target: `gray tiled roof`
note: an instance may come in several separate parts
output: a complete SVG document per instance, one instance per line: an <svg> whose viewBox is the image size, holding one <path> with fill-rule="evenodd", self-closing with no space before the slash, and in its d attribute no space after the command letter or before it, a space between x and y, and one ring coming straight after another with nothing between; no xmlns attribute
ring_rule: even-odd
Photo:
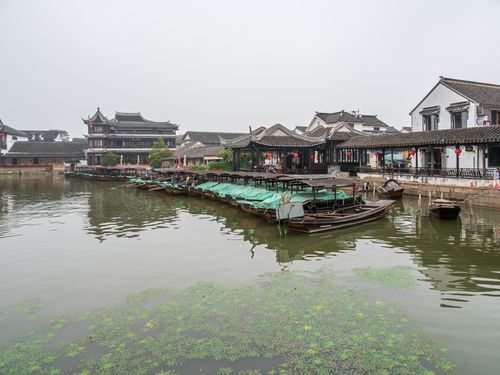
<svg viewBox="0 0 500 375"><path fill-rule="evenodd" d="M302 132L302 133L306 132L308 127L306 126L296 126L294 130L298 130Z"/></svg>
<svg viewBox="0 0 500 375"><path fill-rule="evenodd" d="M179 126L168 121L162 122L152 121L144 118L140 112L116 112L114 119L108 119L101 113L99 107L96 112L90 119L82 119L85 124L92 123L98 124L102 123L108 125L120 128L152 128L157 129L159 128L164 129L177 130Z"/></svg>
<svg viewBox="0 0 500 375"><path fill-rule="evenodd" d="M213 156L217 156L220 151L225 148L222 146L211 146L209 147L194 147L187 149L181 149L177 150L169 157L162 159L165 160L169 160L176 159L180 156L182 160L185 154L187 159L200 159L204 157Z"/></svg>
<svg viewBox="0 0 500 375"><path fill-rule="evenodd" d="M190 141L194 141L199 142L207 146L213 146L222 144L220 138L224 139L229 140L245 135L245 133L221 132L213 132L191 131L187 131L184 135L182 139L184 140L188 137Z"/></svg>
<svg viewBox="0 0 500 375"><path fill-rule="evenodd" d="M13 128L7 125L3 124L3 123L0 119L0 132L8 134L13 136L26 137L27 139L28 135L21 131Z"/></svg>
<svg viewBox="0 0 500 375"><path fill-rule="evenodd" d="M393 134L382 134L354 137L350 140L339 145L339 147L348 148L370 148L393 147L411 147L432 145L439 146L468 145L492 143L500 143L500 126L488 126L486 127L477 127L461 129L451 129L431 131Z"/></svg>
<svg viewBox="0 0 500 375"><path fill-rule="evenodd" d="M304 135L300 135L292 131L280 124L275 124L268 129L261 127L249 134L230 140L224 140L223 144L233 148L243 148L249 146L252 142L259 145L273 147L309 147L320 144L325 142L324 138L315 138ZM277 133L275 132L279 132L283 135L272 135Z"/></svg>
<svg viewBox="0 0 500 375"><path fill-rule="evenodd" d="M364 124L368 126L381 127L388 127L388 125L384 122L380 120L377 116L378 115L361 115L361 119Z"/></svg>
<svg viewBox="0 0 500 375"><path fill-rule="evenodd" d="M386 128L385 133L386 134L392 134L390 133L398 134L402 132L397 129L391 126L390 126Z"/></svg>
<svg viewBox="0 0 500 375"><path fill-rule="evenodd" d="M318 126L312 130L308 132L304 133L304 135L312 137L323 137L327 134L328 130L328 129L320 125L321 126Z"/></svg>
<svg viewBox="0 0 500 375"><path fill-rule="evenodd" d="M326 123L328 124L332 123L345 122L351 123L356 122L363 122L361 118L357 116L343 110L342 111L330 113L318 112L316 112L316 116L318 117Z"/></svg>
<svg viewBox="0 0 500 375"><path fill-rule="evenodd" d="M6 157L54 157L80 159L84 159L85 157L84 150L85 144L78 142L61 142L19 141L14 144L6 155Z"/></svg>
<svg viewBox="0 0 500 375"><path fill-rule="evenodd" d="M68 137L68 133L64 130L51 129L49 130L25 130L23 129L22 131L29 136L29 140L38 141L54 141L58 136L60 133L64 138L64 136Z"/></svg>
<svg viewBox="0 0 500 375"><path fill-rule="evenodd" d="M461 80L442 77L440 82L445 85L478 103L484 105L491 105L500 106L500 85L478 82Z"/></svg>

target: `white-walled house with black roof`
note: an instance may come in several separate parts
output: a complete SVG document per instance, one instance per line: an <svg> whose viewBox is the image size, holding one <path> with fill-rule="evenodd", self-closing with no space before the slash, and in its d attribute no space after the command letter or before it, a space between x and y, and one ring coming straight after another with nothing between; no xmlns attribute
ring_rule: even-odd
<svg viewBox="0 0 500 375"><path fill-rule="evenodd" d="M384 133L389 127L389 125L379 119L377 115L364 115L359 113L359 111L352 111L350 112L343 110L341 111L328 113L326 112L316 112L313 118L308 125L306 130L302 133L307 133L312 131L319 127L332 128L346 124L350 126L357 131L367 133Z"/></svg>
<svg viewBox="0 0 500 375"><path fill-rule="evenodd" d="M28 135L21 131L14 128L3 123L0 118L0 157L6 154L17 141L28 141Z"/></svg>
<svg viewBox="0 0 500 375"><path fill-rule="evenodd" d="M435 85L410 112L412 132L494 126L500 126L500 85L441 77ZM412 165L426 168L433 164L433 168L456 168L458 163L460 168L492 168L500 166L500 144L493 143L489 145L460 147L458 159L456 155L456 147L449 147L423 148L412 159Z"/></svg>

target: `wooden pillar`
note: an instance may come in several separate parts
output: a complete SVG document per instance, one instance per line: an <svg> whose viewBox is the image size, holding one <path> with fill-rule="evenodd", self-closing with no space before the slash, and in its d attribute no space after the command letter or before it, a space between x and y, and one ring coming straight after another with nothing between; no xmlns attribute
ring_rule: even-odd
<svg viewBox="0 0 500 375"><path fill-rule="evenodd" d="M382 149L382 165L385 170L385 150L387 149L383 148Z"/></svg>
<svg viewBox="0 0 500 375"><path fill-rule="evenodd" d="M391 168L394 169L394 149L392 146L391 151Z"/></svg>
<svg viewBox="0 0 500 375"><path fill-rule="evenodd" d="M287 172L287 165L288 149L285 148L284 153L284 157L282 161L282 169L284 174L288 173Z"/></svg>
<svg viewBox="0 0 500 375"><path fill-rule="evenodd" d="M487 147L486 145L482 145L482 158L483 176L487 175L486 174L486 153Z"/></svg>
<svg viewBox="0 0 500 375"><path fill-rule="evenodd" d="M311 160L312 155L313 157L312 151L313 153L312 149L309 149L308 156L308 173L311 174L311 168L312 170L311 163L312 163Z"/></svg>
<svg viewBox="0 0 500 375"><path fill-rule="evenodd" d="M458 179L459 175L459 156L456 152L456 176ZM457 149L461 146L457 145L456 144L455 149Z"/></svg>
<svg viewBox="0 0 500 375"><path fill-rule="evenodd" d="M256 167L256 171L258 171L260 167L260 148L256 147L255 150L255 154L256 164L255 162Z"/></svg>
<svg viewBox="0 0 500 375"><path fill-rule="evenodd" d="M419 159L419 147L416 147L415 150L416 150L415 157L416 164L415 166L416 170L416 174L418 175Z"/></svg>
<svg viewBox="0 0 500 375"><path fill-rule="evenodd" d="M255 153L256 151L253 145L251 147L251 155L252 167L252 171L256 171L256 160Z"/></svg>
<svg viewBox="0 0 500 375"><path fill-rule="evenodd" d="M432 146L430 146L430 173L431 177L433 175L434 165L434 147Z"/></svg>

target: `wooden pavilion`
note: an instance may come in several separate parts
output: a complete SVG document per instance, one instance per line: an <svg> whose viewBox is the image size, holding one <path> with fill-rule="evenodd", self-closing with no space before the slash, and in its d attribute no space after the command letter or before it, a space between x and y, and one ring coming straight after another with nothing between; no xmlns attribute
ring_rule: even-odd
<svg viewBox="0 0 500 375"><path fill-rule="evenodd" d="M325 158L325 138L300 135L280 124L276 124L268 128L261 127L242 136L229 140L221 138L222 145L232 150L235 171L264 171L275 170L282 173L293 174L300 174L305 173L310 174L327 173L327 166Z"/></svg>

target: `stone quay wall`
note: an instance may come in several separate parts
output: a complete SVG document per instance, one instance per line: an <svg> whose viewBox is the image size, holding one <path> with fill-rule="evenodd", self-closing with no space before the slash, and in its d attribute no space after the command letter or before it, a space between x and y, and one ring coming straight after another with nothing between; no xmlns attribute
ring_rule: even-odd
<svg viewBox="0 0 500 375"><path fill-rule="evenodd" d="M423 198L428 198L430 192L433 198L440 198L442 194L444 199L456 200L460 203L476 206L500 209L500 191L493 189L493 180L457 179L447 178L440 182L437 178L433 180L426 179L425 182L413 177L407 179L397 177L396 180L401 183L405 190L404 194L417 196L421 194ZM380 176L372 176L359 174L358 176L360 185L366 181L370 182L370 194L376 186L381 186L388 178Z"/></svg>

